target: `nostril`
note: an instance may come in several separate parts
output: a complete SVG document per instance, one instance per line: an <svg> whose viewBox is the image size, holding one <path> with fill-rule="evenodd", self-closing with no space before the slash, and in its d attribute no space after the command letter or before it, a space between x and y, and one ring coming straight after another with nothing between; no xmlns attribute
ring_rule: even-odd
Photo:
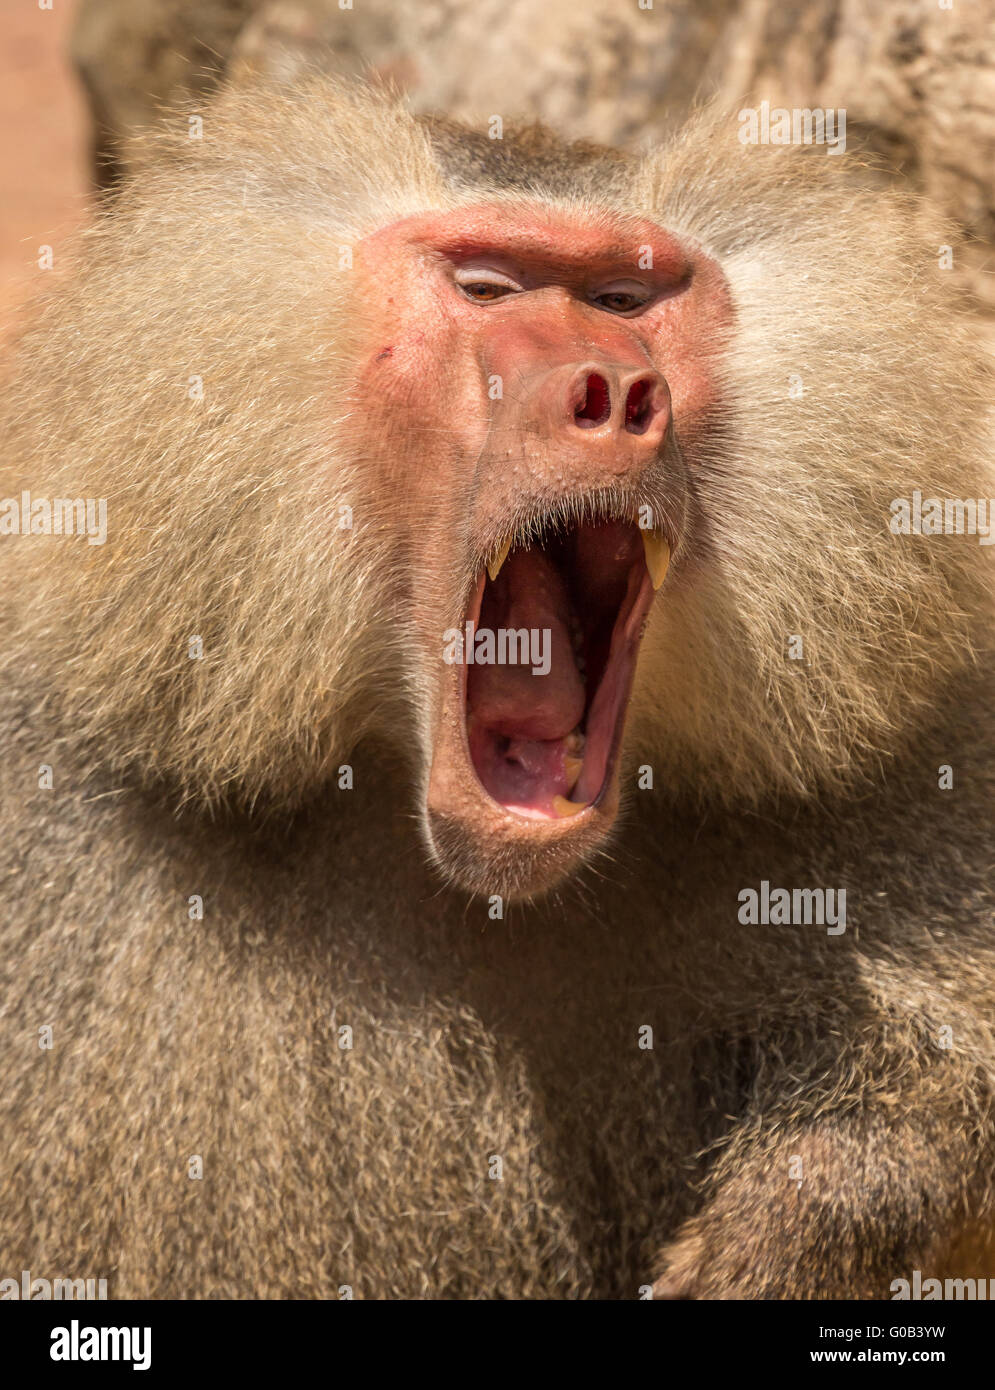
<svg viewBox="0 0 995 1390"><path fill-rule="evenodd" d="M654 414L652 399L652 382L645 379L633 384L628 393L625 411L625 427L628 432L635 434L646 433Z"/></svg>
<svg viewBox="0 0 995 1390"><path fill-rule="evenodd" d="M610 418L611 405L609 388L604 378L597 374L592 374L587 377L584 400L575 408L574 416L576 424L582 428L593 428L606 422Z"/></svg>

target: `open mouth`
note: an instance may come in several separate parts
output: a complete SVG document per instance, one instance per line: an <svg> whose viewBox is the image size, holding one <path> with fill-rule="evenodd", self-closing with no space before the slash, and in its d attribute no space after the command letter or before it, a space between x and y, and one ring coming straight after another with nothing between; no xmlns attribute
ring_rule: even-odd
<svg viewBox="0 0 995 1390"><path fill-rule="evenodd" d="M604 520L570 526L549 526L538 539L505 542L481 572L466 615L463 683L465 730L470 761L485 793L507 811L535 821L578 816L597 803L607 788L620 741L642 631L654 594L667 574L670 544L656 531L642 530L630 521Z"/></svg>

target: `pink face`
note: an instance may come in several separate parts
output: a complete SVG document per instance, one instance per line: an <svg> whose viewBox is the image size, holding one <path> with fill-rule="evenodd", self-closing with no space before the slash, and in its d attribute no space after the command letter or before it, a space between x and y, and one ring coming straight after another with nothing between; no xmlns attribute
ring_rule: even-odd
<svg viewBox="0 0 995 1390"><path fill-rule="evenodd" d="M409 558L406 600L436 688L427 811L429 831L439 858L455 878L480 891L528 894L548 886L594 849L610 828L618 807L617 760L641 633L654 593L687 551L688 471L713 426L718 403L713 366L733 317L725 280L714 261L647 221L498 203L406 219L367 238L359 247L357 308L362 346L354 399L365 455L376 459L378 495L397 499L398 531Z"/></svg>

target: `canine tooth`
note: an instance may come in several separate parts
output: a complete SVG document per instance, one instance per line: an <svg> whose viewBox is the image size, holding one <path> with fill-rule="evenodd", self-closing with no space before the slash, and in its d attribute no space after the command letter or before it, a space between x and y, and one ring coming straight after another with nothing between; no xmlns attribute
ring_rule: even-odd
<svg viewBox="0 0 995 1390"><path fill-rule="evenodd" d="M588 802L574 802L565 797L558 795L553 797L553 807L558 818L572 817L587 808Z"/></svg>
<svg viewBox="0 0 995 1390"><path fill-rule="evenodd" d="M486 567L490 579L493 583L497 578L510 550L513 537L509 536L503 544L487 562Z"/></svg>
<svg viewBox="0 0 995 1390"><path fill-rule="evenodd" d="M648 529L641 529L646 564L654 591L658 590L666 577L669 568L671 553L669 544L658 532Z"/></svg>

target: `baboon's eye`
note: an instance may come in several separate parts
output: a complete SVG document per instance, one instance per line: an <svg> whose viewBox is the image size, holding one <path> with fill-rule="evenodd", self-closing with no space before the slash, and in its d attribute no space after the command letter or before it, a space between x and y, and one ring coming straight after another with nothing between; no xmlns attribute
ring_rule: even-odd
<svg viewBox="0 0 995 1390"><path fill-rule="evenodd" d="M509 287L479 281L461 287L468 298L483 302L499 299L512 292Z"/></svg>
<svg viewBox="0 0 995 1390"><path fill-rule="evenodd" d="M456 284L466 297L477 303L486 303L496 301L522 289L512 278L496 270L465 267L457 271L455 277Z"/></svg>
<svg viewBox="0 0 995 1390"><path fill-rule="evenodd" d="M590 302L609 312L621 314L628 313L644 306L650 298L650 294L646 286L634 281L626 281L604 287L590 296Z"/></svg>

